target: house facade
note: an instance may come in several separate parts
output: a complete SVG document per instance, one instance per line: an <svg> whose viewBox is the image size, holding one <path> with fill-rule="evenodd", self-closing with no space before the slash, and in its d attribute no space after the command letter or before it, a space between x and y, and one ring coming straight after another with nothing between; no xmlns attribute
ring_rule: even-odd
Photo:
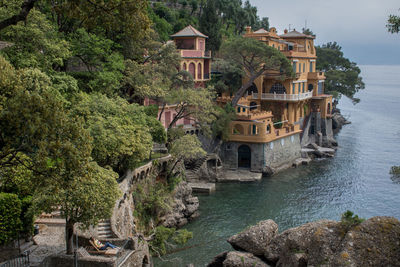
<svg viewBox="0 0 400 267"><path fill-rule="evenodd" d="M193 78L196 88L205 88L206 84L211 78L211 51L206 51L206 40L208 37L197 30L193 26L189 25L180 31L170 36L171 37L182 58L180 66L180 70L184 70L189 72ZM176 104L168 104L163 111L160 107L159 114L162 112L161 117L161 122L166 129L178 112L175 110ZM195 122L189 118L178 119L174 126L182 126L189 134L198 131L195 126Z"/></svg>
<svg viewBox="0 0 400 267"><path fill-rule="evenodd" d="M253 84L239 101L236 109L237 119L230 124L230 131L229 140L225 145L223 159L228 168L234 169L241 168L249 168L253 171L262 172L268 172L272 169L284 168L292 164L294 160L301 157L301 137L312 112L318 113L320 119L330 119L332 106L332 96L324 93L325 74L316 70L316 63L317 57L314 45L315 37L295 31L288 32L286 29L283 35L278 35L276 29L272 28L268 31L261 29L254 32L247 26L244 37L256 39L282 52L292 64L295 77L286 79L282 81L278 72L268 71L256 79ZM222 104L230 101L230 96L222 95L218 100Z"/></svg>

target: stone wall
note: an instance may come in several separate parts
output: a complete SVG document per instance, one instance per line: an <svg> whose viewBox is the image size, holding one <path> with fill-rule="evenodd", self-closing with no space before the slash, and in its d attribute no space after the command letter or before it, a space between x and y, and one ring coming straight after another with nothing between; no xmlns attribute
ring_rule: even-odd
<svg viewBox="0 0 400 267"><path fill-rule="evenodd" d="M170 155L150 162L140 167L133 170L129 170L121 179L119 182L119 186L122 193L121 198L117 200L113 212L111 219L111 228L114 234L119 238L125 238L131 236L135 233L135 229L133 212L134 208L132 193L135 184L150 177L153 171L158 172L162 172L165 168L168 161L172 159ZM157 160L157 164L153 163ZM159 168L156 170L153 168Z"/></svg>
<svg viewBox="0 0 400 267"><path fill-rule="evenodd" d="M251 165L250 170L254 172L260 172L269 173L278 171L281 169L286 168L291 166L295 160L301 157L300 133L298 133L290 136L284 137L274 141L266 143L254 143L228 142L224 143L221 152L220 156L223 162L225 168L234 170L238 168L238 148L242 145L246 145L250 147L251 153Z"/></svg>

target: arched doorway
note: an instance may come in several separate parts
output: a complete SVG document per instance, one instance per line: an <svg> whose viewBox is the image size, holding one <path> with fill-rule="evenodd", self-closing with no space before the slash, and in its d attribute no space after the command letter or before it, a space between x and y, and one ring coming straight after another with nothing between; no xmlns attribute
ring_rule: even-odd
<svg viewBox="0 0 400 267"><path fill-rule="evenodd" d="M251 150L249 146L245 145L241 145L238 149L238 168L250 168L251 166Z"/></svg>
<svg viewBox="0 0 400 267"><path fill-rule="evenodd" d="M282 83L278 82L277 82L273 85L272 86L270 90L270 93L282 94L286 93L286 89Z"/></svg>

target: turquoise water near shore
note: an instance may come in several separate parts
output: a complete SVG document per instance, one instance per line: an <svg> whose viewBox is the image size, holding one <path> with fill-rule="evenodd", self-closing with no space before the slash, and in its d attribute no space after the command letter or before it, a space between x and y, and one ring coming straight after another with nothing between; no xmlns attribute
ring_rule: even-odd
<svg viewBox="0 0 400 267"><path fill-rule="evenodd" d="M336 137L339 147L335 158L323 160L295 169L289 169L256 183L240 184L218 184L216 192L208 196L199 196L201 216L189 224L185 228L193 232L194 237L177 252L163 257L170 262L155 261L155 266L185 266L189 263L199 266L205 266L216 255L227 250L232 250L226 239L232 235L261 220L272 219L277 222L280 231L311 221L324 218L338 220L341 214L348 209L365 218L376 216L393 216L400 219L400 180L392 179L389 172L391 166L400 164L400 66L361 66L363 78L367 88L356 95L362 101L355 106L346 98L341 99L339 107L344 115L353 123L346 125Z"/></svg>

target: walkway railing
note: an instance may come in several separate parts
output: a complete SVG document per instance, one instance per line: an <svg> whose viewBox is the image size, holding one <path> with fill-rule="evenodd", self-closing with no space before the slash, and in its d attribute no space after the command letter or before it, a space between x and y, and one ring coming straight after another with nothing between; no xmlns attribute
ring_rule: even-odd
<svg viewBox="0 0 400 267"><path fill-rule="evenodd" d="M307 99L312 98L314 92L310 91L309 92L297 94L289 94L263 93L261 95L261 99L265 100L269 100L288 101L296 101L303 100ZM253 93L252 96L253 99L258 99L259 96L258 93Z"/></svg>
<svg viewBox="0 0 400 267"><path fill-rule="evenodd" d="M29 251L27 251L19 255L12 259L11 259L4 263L0 265L0 267L29 267L30 265L29 255Z"/></svg>

